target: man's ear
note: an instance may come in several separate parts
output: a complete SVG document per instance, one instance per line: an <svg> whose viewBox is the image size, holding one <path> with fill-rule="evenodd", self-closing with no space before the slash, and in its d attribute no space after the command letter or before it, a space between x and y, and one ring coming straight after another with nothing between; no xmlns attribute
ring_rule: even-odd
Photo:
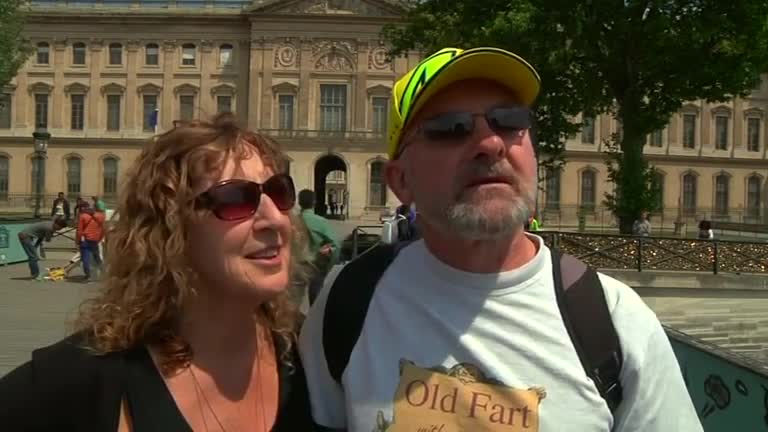
<svg viewBox="0 0 768 432"><path fill-rule="evenodd" d="M399 200L401 203L410 204L413 200L413 196L409 186L404 161L401 159L397 159L388 161L385 167L385 179L388 186Z"/></svg>

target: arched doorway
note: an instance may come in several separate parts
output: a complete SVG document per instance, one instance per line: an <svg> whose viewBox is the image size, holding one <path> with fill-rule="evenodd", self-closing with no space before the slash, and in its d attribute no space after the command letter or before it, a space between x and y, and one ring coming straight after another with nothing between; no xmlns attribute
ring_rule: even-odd
<svg viewBox="0 0 768 432"><path fill-rule="evenodd" d="M319 215L324 216L330 219L346 219L348 212L347 169L346 163L338 156L332 154L328 154L319 158L315 163L314 176L314 189L316 196L316 201L315 212Z"/></svg>

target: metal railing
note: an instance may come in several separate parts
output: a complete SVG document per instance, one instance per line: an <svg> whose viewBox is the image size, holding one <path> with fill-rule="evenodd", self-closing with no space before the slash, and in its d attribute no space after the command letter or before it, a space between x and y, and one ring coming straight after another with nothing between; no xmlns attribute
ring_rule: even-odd
<svg viewBox="0 0 768 432"><path fill-rule="evenodd" d="M619 269L643 271L690 271L718 273L722 272L737 273L753 273L768 274L768 242L720 240L707 240L667 237L639 237L605 234L544 231L536 233L544 239L546 244L578 258L595 268L604 269Z"/></svg>
<svg viewBox="0 0 768 432"><path fill-rule="evenodd" d="M607 234L552 231L540 231L535 234L541 236L549 247L554 248L579 258L594 268L645 271L686 271L705 272L716 274L723 272L730 273L747 273L768 274L768 241L703 240L672 237L641 237ZM378 245L380 241L381 225L366 225L356 227L346 243L346 259L351 260Z"/></svg>
<svg viewBox="0 0 768 432"><path fill-rule="evenodd" d="M756 232L761 232L763 227L768 224L768 212L765 208L749 209L742 208L728 209L725 213L712 208L698 207L692 213L678 208L668 208L652 213L649 218L654 233L668 233L689 234L695 236L699 220L708 220L713 222L713 228L720 237L724 234L739 236ZM549 230L578 229L589 232L612 233L618 232L618 221L608 208L599 206L588 208L576 205L561 205L557 208L540 208L538 212L538 218L542 223L542 227Z"/></svg>

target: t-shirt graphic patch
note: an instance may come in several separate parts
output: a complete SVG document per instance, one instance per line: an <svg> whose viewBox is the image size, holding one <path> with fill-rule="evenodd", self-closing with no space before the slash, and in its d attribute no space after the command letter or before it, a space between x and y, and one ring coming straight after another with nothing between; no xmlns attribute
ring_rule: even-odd
<svg viewBox="0 0 768 432"><path fill-rule="evenodd" d="M467 363L460 363L449 369L442 367L422 368L407 360L400 360L400 378L393 403L394 414L392 421L386 420L382 411L378 412L374 432L460 432L464 431L481 432L539 432L539 404L547 396L544 388L534 386L524 390L510 387L493 378L487 377L477 366Z"/></svg>

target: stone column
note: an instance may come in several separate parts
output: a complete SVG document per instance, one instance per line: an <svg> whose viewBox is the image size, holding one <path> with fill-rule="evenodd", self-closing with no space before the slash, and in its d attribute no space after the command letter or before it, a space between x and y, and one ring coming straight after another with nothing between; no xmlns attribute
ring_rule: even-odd
<svg viewBox="0 0 768 432"><path fill-rule="evenodd" d="M51 118L50 129L62 129L69 130L69 126L65 121L65 114L71 111L65 108L65 104L68 102L65 97L63 88L64 84L63 75L66 62L66 51L67 43L66 39L56 39L53 44L54 77L53 88L51 94L51 106L49 107Z"/></svg>
<svg viewBox="0 0 768 432"><path fill-rule="evenodd" d="M177 49L177 45L176 41L164 41L163 46L163 77L162 90L159 96L158 107L160 110L159 114L160 120L160 127L163 132L169 130L173 127L174 113L173 111L174 93L172 89L173 85L173 74L177 67L177 63L178 59L176 55Z"/></svg>
<svg viewBox="0 0 768 432"><path fill-rule="evenodd" d="M311 73L313 69L312 42L311 38L302 38L299 43L299 71L300 75L297 99L298 109L298 119L297 123L298 129L310 129L310 110L317 108L311 102L310 94L312 85L311 78ZM316 123L311 129L320 129Z"/></svg>
<svg viewBox="0 0 768 432"><path fill-rule="evenodd" d="M139 60L139 55L140 41L133 40L127 42L127 69L126 88L124 105L125 107L125 129L132 133L140 132L141 126L136 117L138 96L137 89L137 76ZM103 110L106 112L106 108Z"/></svg>
<svg viewBox="0 0 768 432"><path fill-rule="evenodd" d="M199 112L198 116L203 117L209 117L215 115L217 107L213 100L211 92L211 76L215 71L216 60L215 55L214 43L209 40L203 40L200 45L200 74L198 99L197 104L199 108Z"/></svg>
<svg viewBox="0 0 768 432"><path fill-rule="evenodd" d="M354 115L353 118L352 130L364 130L368 129L366 123L366 114L369 108L367 101L367 90L366 92L368 70L369 50L370 46L367 40L359 39L357 42L357 54L354 96L354 103L352 107Z"/></svg>
<svg viewBox="0 0 768 432"><path fill-rule="evenodd" d="M265 62L263 61L264 38L252 38L250 42L249 71L248 76L247 91L244 89L238 93L243 97L248 97L248 127L254 129L258 128L261 109L261 88L263 84L260 72Z"/></svg>
<svg viewBox="0 0 768 432"><path fill-rule="evenodd" d="M272 127L272 112L270 104L272 103L272 76L274 52L274 41L271 39L266 39L263 44L261 51L262 62L262 80L261 91L260 120L255 127L268 129Z"/></svg>
<svg viewBox="0 0 768 432"><path fill-rule="evenodd" d="M741 132L744 130L746 121L744 115L744 108L743 110L744 102L742 98L735 98L733 101L733 107L731 119L732 125L730 156L732 159L735 155L737 150L740 152L746 149L746 141L741 138L745 135Z"/></svg>
<svg viewBox="0 0 768 432"><path fill-rule="evenodd" d="M91 39L89 42L90 54L89 56L91 76L91 87L90 96L87 101L87 108L86 113L88 120L88 129L104 130L106 126L106 112L100 116L99 110L100 104L98 99L106 97L101 93L102 82L101 77L101 70L103 59L103 51L104 43L102 39Z"/></svg>

